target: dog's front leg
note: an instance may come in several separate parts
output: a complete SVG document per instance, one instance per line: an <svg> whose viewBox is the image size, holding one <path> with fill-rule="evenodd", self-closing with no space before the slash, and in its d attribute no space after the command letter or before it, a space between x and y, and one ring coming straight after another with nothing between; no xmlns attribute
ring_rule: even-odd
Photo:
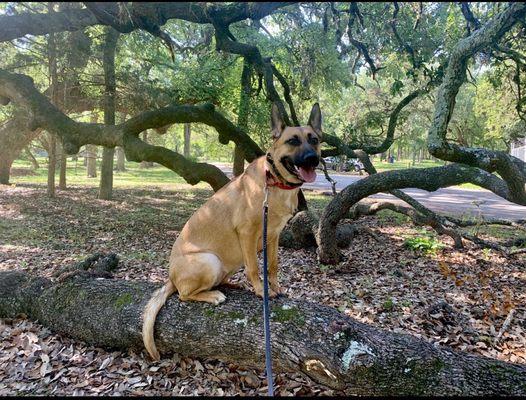
<svg viewBox="0 0 526 400"><path fill-rule="evenodd" d="M277 295L284 293L279 284L278 277L278 251L279 235L272 235L268 241L268 254L269 266L268 270L270 287Z"/></svg>
<svg viewBox="0 0 526 400"><path fill-rule="evenodd" d="M246 232L240 233L240 242L244 260L246 276L253 286L255 292L258 296L263 297L263 287L262 282L259 276L259 273L257 257L257 234ZM271 290L270 289L269 294L270 297L275 297L276 293Z"/></svg>

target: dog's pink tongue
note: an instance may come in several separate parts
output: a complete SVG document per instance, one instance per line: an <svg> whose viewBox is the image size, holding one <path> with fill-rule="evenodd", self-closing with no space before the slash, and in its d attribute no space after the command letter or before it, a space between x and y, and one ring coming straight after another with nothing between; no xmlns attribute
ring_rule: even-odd
<svg viewBox="0 0 526 400"><path fill-rule="evenodd" d="M298 170L300 177L305 181L310 183L315 181L316 177L316 173L314 168L306 168L300 167Z"/></svg>

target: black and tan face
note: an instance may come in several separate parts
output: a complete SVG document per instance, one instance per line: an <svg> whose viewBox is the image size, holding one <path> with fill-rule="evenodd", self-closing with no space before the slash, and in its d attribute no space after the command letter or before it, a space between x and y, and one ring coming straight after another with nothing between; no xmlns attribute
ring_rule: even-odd
<svg viewBox="0 0 526 400"><path fill-rule="evenodd" d="M313 182L316 178L315 168L319 163L321 152L321 111L318 103L315 103L312 108L309 120L306 126L294 127L285 126L278 107L273 103L271 117L272 133L274 140L272 147L269 151L274 161L275 167L283 178L287 181L293 183Z"/></svg>

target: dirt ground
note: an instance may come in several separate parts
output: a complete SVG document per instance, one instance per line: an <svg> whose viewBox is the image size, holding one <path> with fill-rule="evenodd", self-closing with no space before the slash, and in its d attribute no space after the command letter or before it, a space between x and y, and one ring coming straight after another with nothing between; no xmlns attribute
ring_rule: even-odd
<svg viewBox="0 0 526 400"><path fill-rule="evenodd" d="M376 239L369 235L357 237L345 251L346 260L337 266L319 265L313 248L297 251L280 248L280 279L287 296L320 302L363 322L388 330L414 335L435 343L509 362L526 363L526 255L507 256L468 244L464 250L453 250L451 239L441 236L436 238L430 230L414 226L404 217L386 211L357 221L375 230ZM0 186L0 270L23 270L49 277L57 268L74 263L96 252L116 252L122 264L115 276L122 279L146 279L161 283L167 276L169 252L178 232L192 213L210 196L211 191L184 186L178 191L162 189L119 189L114 191L115 201L96 200L96 189L79 187L57 192L57 199L47 200L43 186L25 184L14 186ZM227 362L174 355L156 363L150 362L145 353L112 351L90 346L52 332L37 322L21 319L0 320L0 395L257 395L266 393L263 370L249 369ZM276 395L329 395L338 393L315 383L299 374L277 374ZM477 227L481 236L488 239L504 240L522 234L513 228ZM436 245L426 251L408 247L408 240L424 237ZM513 316L500 341L495 340L511 311ZM248 286L244 274L238 272L233 279ZM326 200L312 199L313 208L320 208Z"/></svg>

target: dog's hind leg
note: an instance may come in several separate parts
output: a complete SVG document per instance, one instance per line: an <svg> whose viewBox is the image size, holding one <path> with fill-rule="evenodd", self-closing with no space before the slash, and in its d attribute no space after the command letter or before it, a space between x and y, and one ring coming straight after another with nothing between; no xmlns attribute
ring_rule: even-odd
<svg viewBox="0 0 526 400"><path fill-rule="evenodd" d="M217 305L227 300L224 294L217 290L209 290L220 284L225 275L221 261L215 254L202 252L204 253L194 253L182 255L174 259L172 269L173 273L172 278L179 293L180 300L185 301L199 301L208 302Z"/></svg>

